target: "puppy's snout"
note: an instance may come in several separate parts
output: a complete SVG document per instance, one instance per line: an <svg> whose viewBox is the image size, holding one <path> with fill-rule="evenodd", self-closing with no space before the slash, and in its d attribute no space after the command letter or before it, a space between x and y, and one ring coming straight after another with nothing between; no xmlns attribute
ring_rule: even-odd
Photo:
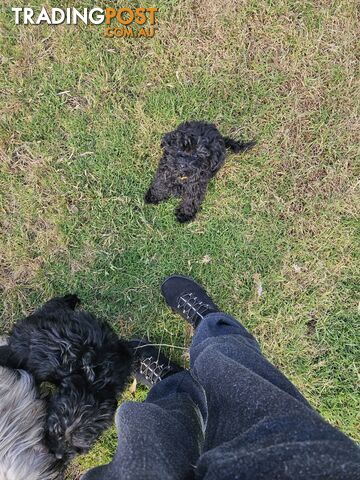
<svg viewBox="0 0 360 480"><path fill-rule="evenodd" d="M58 460L62 460L64 455L63 454L62 452L56 452L55 454L55 458Z"/></svg>

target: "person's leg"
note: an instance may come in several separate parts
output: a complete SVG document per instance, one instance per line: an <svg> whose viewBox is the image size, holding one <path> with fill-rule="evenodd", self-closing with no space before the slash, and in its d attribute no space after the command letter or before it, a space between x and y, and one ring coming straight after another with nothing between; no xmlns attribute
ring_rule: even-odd
<svg viewBox="0 0 360 480"><path fill-rule="evenodd" d="M126 402L119 407L116 416L116 424L118 435L118 447L111 464L92 469L83 476L84 480L140 479L145 480L189 480L193 478L193 468L202 450L207 412L206 399L202 388L189 372L168 361L157 349L142 342L139 360L136 376L139 382L152 387L145 402Z"/></svg>
<svg viewBox="0 0 360 480"><path fill-rule="evenodd" d="M208 419L203 452L196 466L196 480L232 480L237 477L243 480L296 480L360 480L360 450L351 440L326 422L316 413L293 385L272 365L262 355L254 339L232 318L224 314L213 313L205 317L195 333L190 355L193 376L203 385L208 401Z"/></svg>
<svg viewBox="0 0 360 480"><path fill-rule="evenodd" d="M360 478L360 453L353 442L323 420L312 408L291 382L261 354L260 348L254 337L234 318L218 311L217 307L202 287L186 277L172 276L163 285L162 290L168 304L195 327L195 333L190 350L191 373L205 389L208 407L208 416L203 453L197 464L196 478L203 479L289 479L325 479Z"/></svg>
<svg viewBox="0 0 360 480"><path fill-rule="evenodd" d="M191 370L193 375L203 386L208 399L208 428L206 434L205 450L231 440L236 436L245 431L258 421L266 417L281 415L294 410L298 413L309 410L313 413L309 404L292 383L262 355L260 348L254 337L238 322L228 315L221 313L210 313L200 324L196 330L190 350Z"/></svg>

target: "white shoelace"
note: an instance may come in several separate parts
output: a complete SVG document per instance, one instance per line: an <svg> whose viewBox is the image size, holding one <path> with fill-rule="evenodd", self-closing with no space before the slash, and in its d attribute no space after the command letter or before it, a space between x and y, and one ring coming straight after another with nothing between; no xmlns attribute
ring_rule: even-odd
<svg viewBox="0 0 360 480"><path fill-rule="evenodd" d="M191 293L184 295L179 297L177 308L181 310L188 320L192 323L196 320L197 315L202 321L207 310L213 310L209 305L201 301L199 301L197 296L195 296Z"/></svg>
<svg viewBox="0 0 360 480"><path fill-rule="evenodd" d="M159 364L157 360L153 360L153 357L149 357L140 361L140 374L144 375L145 378L153 385L161 381L164 374L168 372L171 368L169 365Z"/></svg>

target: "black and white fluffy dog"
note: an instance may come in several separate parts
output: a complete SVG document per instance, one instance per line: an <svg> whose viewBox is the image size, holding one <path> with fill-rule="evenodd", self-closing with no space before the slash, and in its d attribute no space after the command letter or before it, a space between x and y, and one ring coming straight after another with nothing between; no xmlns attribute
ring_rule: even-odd
<svg viewBox="0 0 360 480"><path fill-rule="evenodd" d="M146 203L156 204L172 196L181 197L181 202L176 211L176 217L180 223L186 222L195 218L206 192L207 186L210 180L218 171L224 163L227 148L236 153L247 150L256 144L252 141L245 143L236 141L221 135L215 125L206 122L190 121L182 124L175 130L164 135L161 145L164 153L161 159L154 179L145 197Z"/></svg>
<svg viewBox="0 0 360 480"><path fill-rule="evenodd" d="M50 453L44 442L44 436L46 417L46 402L40 398L32 376L23 370L14 370L4 367L0 367L0 480L57 480L62 478L63 465L56 460L55 456ZM7 348L3 345L0 357Z"/></svg>
<svg viewBox="0 0 360 480"><path fill-rule="evenodd" d="M104 430L111 425L117 404L117 398L124 389L131 373L132 361L132 353L126 342L118 338L109 326L86 312L74 310L79 300L74 294L52 299L34 313L16 324L9 338L9 344L11 355L6 362L8 366L25 369L33 374L37 382L51 382L58 386L58 391L49 399L46 434L47 444L57 458L67 461L77 454L85 453Z"/></svg>

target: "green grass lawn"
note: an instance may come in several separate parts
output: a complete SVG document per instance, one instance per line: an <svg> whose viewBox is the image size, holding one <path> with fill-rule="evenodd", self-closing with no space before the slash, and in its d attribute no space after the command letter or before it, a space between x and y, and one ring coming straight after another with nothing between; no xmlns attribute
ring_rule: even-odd
<svg viewBox="0 0 360 480"><path fill-rule="evenodd" d="M257 336L267 357L285 373L326 419L359 441L357 414L360 410L356 387L359 363L356 354L359 341L359 224L356 220L360 203L356 187L358 180L358 77L355 46L358 21L353 1L246 0L235 2L228 0L161 0L141 4L160 7L158 30L153 39L105 39L102 26L15 26L10 1L5 0L1 20L0 94L1 114L0 149L0 333L7 332L15 321L53 295L76 291L87 309L108 320L121 335L146 334L155 342L175 346L163 350L184 363L191 335L181 319L167 310L158 288L164 276L177 272L193 276L204 284L221 307L238 318ZM155 207L144 205L143 197L159 160L161 135L186 119L201 119L215 122L224 134L259 140L256 148L242 155L232 155L210 187L197 221L184 226L175 222L173 200ZM109 461L117 443L114 430L102 438L89 455L76 461L68 476L73 479L90 466ZM95 6L91 1L57 2L50 6ZM147 391L140 389L135 398L143 399ZM32 7L44 5L40 0L33 0Z"/></svg>

